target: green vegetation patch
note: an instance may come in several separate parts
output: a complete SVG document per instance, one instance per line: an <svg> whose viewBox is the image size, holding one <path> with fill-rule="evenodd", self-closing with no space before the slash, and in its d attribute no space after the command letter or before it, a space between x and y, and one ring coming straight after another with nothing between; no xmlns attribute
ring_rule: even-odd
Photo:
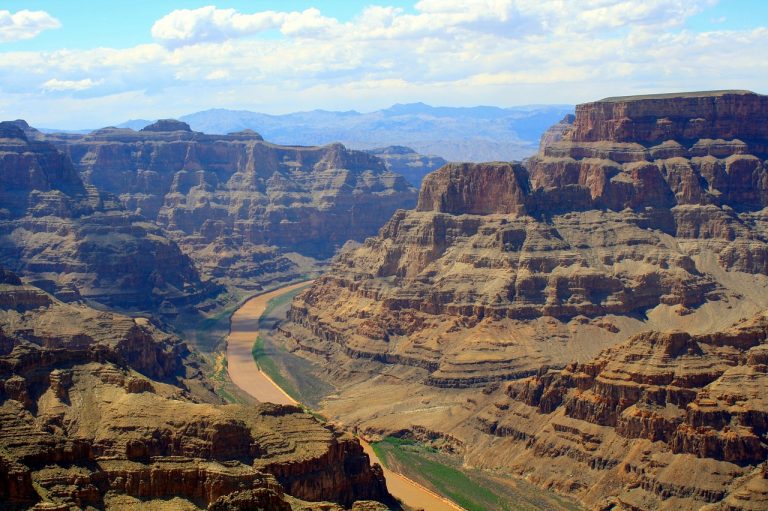
<svg viewBox="0 0 768 511"><path fill-rule="evenodd" d="M386 437L381 441L372 444L372 448L384 465L414 480L447 498L469 511L497 510L501 511L534 510L551 510L574 511L581 509L576 504L553 493L538 488L524 481L476 469L462 467L460 458L439 452L433 448L409 439Z"/></svg>
<svg viewBox="0 0 768 511"><path fill-rule="evenodd" d="M408 440L391 437L387 437L382 441L371 445L377 455L389 468L395 468L405 474L453 501L469 511L485 511L491 509L505 510L513 508L504 505L500 497L485 488L479 486L460 470L432 459L433 452L424 446ZM419 480L413 477L413 473L420 474Z"/></svg>
<svg viewBox="0 0 768 511"><path fill-rule="evenodd" d="M282 374L272 356L266 350L263 336L260 333L252 349L252 354L259 368L265 373L280 387L295 400L300 401L300 395L293 386Z"/></svg>
<svg viewBox="0 0 768 511"><path fill-rule="evenodd" d="M320 401L336 389L316 375L321 371L315 364L301 357L290 352L273 337L273 329L279 322L284 321L291 303L294 297L309 285L278 296L269 301L259 321L259 335L253 348L253 354L254 358L264 372L293 398L311 408L315 408L319 406Z"/></svg>

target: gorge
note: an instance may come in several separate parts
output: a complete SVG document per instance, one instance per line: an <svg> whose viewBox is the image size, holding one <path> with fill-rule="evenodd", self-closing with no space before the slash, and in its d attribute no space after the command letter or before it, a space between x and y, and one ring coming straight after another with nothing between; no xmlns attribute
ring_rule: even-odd
<svg viewBox="0 0 768 511"><path fill-rule="evenodd" d="M338 389L323 402L321 412L372 438L393 435L429 442L459 454L465 465L501 471L578 498L586 506L601 509L695 509L716 503L724 509L761 509L765 504L766 409L759 389L764 387L765 312L768 307L768 242L767 97L744 91L720 91L607 99L577 106L576 113L544 136L539 154L522 163L450 164L424 178L416 210L397 212L376 237L342 252L330 271L294 300L287 323L279 327L284 347L326 369L322 376Z"/></svg>
<svg viewBox="0 0 768 511"><path fill-rule="evenodd" d="M355 436L385 445L402 445L451 460L456 473L483 473L506 488L534 488L538 494L520 504L535 508L587 509L764 509L768 502L768 405L763 394L768 382L768 98L744 90L608 98L581 106L542 135L539 153L521 162L450 163L419 155L404 147L362 153L334 144L317 148L270 144L252 130L216 136L193 131L182 121L162 120L140 129L106 128L87 134L43 134L22 121L0 122L0 343L0 509L246 509L398 509L379 466L372 463ZM237 361L251 364L251 343L259 339L262 357L273 355L277 371L306 371L312 377L285 374L292 383L316 382L310 412L299 405L256 404L227 380L227 345L219 335L245 297L310 278L315 280L292 301L265 340L259 317L245 320ZM421 183L419 194L398 171Z"/></svg>
<svg viewBox="0 0 768 511"><path fill-rule="evenodd" d="M226 404L214 387L210 357L168 330L178 330L177 313L187 311L222 313L220 304L275 281L290 280L328 256L334 246L377 229L376 215L416 199L413 189L375 157L337 145L324 148L284 148L267 144L255 133L208 138L175 121L161 121L141 132L105 129L90 137L45 136L22 121L0 123L0 265L0 311L0 508L5 509L289 509L337 509L380 510L399 506L388 493L380 467L371 464L355 437L321 422L300 407L250 403ZM217 262L207 267L203 248L218 242L229 246L208 249ZM234 185L216 184L217 171ZM295 253L295 263L282 254ZM195 151L203 155L204 171Z"/></svg>

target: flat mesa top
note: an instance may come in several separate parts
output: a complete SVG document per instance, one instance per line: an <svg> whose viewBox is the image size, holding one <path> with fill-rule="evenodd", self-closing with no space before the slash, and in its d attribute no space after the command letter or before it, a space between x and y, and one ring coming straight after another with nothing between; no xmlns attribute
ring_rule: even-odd
<svg viewBox="0 0 768 511"><path fill-rule="evenodd" d="M669 93L642 95L609 97L598 101L598 103L603 102L622 102L644 100L663 99L684 98L717 97L727 95L756 95L754 92L746 90L717 90L713 91L701 91L691 92Z"/></svg>

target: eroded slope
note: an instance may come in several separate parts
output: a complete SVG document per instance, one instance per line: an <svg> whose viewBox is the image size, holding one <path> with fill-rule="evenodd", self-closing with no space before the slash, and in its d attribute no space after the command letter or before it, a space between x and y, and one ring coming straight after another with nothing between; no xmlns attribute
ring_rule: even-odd
<svg viewBox="0 0 768 511"><path fill-rule="evenodd" d="M291 322L281 327L285 346L330 368L325 376L341 389L325 401L326 412L371 434L406 432L463 454L468 463L528 475L534 482L576 495L591 506L619 497L627 509L693 508L727 498L731 507L748 509L759 500L765 472L759 466L766 456L761 384L765 366L750 362L766 340L763 329L746 345L717 344L731 334L728 328L768 309L768 101L764 96L740 91L613 99L579 106L575 119L566 119L544 139L540 153L526 163L449 164L423 180L417 210L397 212L377 236L341 254L332 270L292 303ZM569 373L575 360L588 367L602 350L637 336L597 360L613 357L624 369L612 369L610 363L567 381L568 390L539 385L545 409L493 401L510 380ZM731 383L744 393L723 400L749 412L698 413L706 394ZM475 413L491 414L485 427L474 422ZM640 334L648 330L680 330L687 334ZM596 377L605 366L619 383ZM690 474L676 475L690 464Z"/></svg>
<svg viewBox="0 0 768 511"><path fill-rule="evenodd" d="M0 497L0 509L28 508L38 503L41 509L134 509L154 503L180 509L292 509L287 495L309 501L334 501L348 507L363 499L389 500L380 469L371 467L361 447L352 437L323 426L299 408L265 404L254 406L206 404L218 400L201 377L195 358L177 338L164 333L145 320L96 311L85 306L62 303L40 289L25 284L7 270L0 275Z"/></svg>

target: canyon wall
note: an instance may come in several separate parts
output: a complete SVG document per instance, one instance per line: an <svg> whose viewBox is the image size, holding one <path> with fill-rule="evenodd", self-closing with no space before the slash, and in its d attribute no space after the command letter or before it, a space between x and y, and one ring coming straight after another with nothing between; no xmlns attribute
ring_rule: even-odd
<svg viewBox="0 0 768 511"><path fill-rule="evenodd" d="M727 497L732 509L750 509L750 491L760 492L766 439L760 398L748 389L763 377L758 354L766 337L761 330L747 343L724 341L733 326L768 309L768 145L766 96L740 91L713 92L610 99L578 106L575 118L567 118L543 137L540 153L523 163L450 164L424 178L416 210L397 212L377 236L340 254L331 271L293 301L289 323L281 326L285 347L330 368L325 376L342 390L324 403L328 414L374 434L426 430L441 438L453 438L468 463L528 475L539 484L571 494L592 506L619 494L626 509L653 509L661 507L694 509ZM747 412L698 412L707 394L717 394L733 378L744 378L743 395L713 400L736 403ZM664 444L636 449L644 464L626 461L629 437ZM500 421L482 426L472 422L475 414L496 410ZM564 418L539 446L533 439L546 423ZM495 400L499 392L530 407L544 407L535 412ZM681 478L676 488L671 472L689 463L692 478ZM606 356L629 366L601 374ZM524 467L537 456L552 464L552 470ZM588 465L590 477L574 475ZM643 334L650 330L685 333ZM631 496L621 491L643 487ZM348 406L352 394L360 405Z"/></svg>
<svg viewBox="0 0 768 511"><path fill-rule="evenodd" d="M694 335L683 332L645 332L601 353L597 358L583 363L571 363L562 370L542 372L536 376L502 385L478 411L472 425L480 434L475 436L469 462L490 468L505 466L544 486L579 495L591 507L629 509L696 509L710 504L711 509L763 509L768 503L768 473L765 466L768 444L768 405L763 392L768 381L766 358L768 346L768 315L760 314L723 331ZM501 454L495 457L486 456L490 450Z"/></svg>
<svg viewBox="0 0 768 511"><path fill-rule="evenodd" d="M166 119L141 130L106 128L81 137L63 135L47 137L71 158L85 182L117 196L125 208L157 223L193 259L203 275L227 284L252 289L271 281L295 277L312 267L311 260L325 260L349 239L360 240L372 234L399 208L411 208L415 202L417 192L399 175L388 170L380 159L363 152L349 150L339 144L320 147L279 146L266 142L255 132L248 130L227 135L208 135L191 131L187 124Z"/></svg>
<svg viewBox="0 0 768 511"><path fill-rule="evenodd" d="M86 298L105 305L141 309L172 309L181 304L197 301L216 292L215 286L202 282L190 259L159 228L140 216L125 210L114 196L100 192L92 186L84 184L70 160L50 143L32 138L34 134L23 121L0 123L0 264L33 280L38 285L67 300Z"/></svg>

